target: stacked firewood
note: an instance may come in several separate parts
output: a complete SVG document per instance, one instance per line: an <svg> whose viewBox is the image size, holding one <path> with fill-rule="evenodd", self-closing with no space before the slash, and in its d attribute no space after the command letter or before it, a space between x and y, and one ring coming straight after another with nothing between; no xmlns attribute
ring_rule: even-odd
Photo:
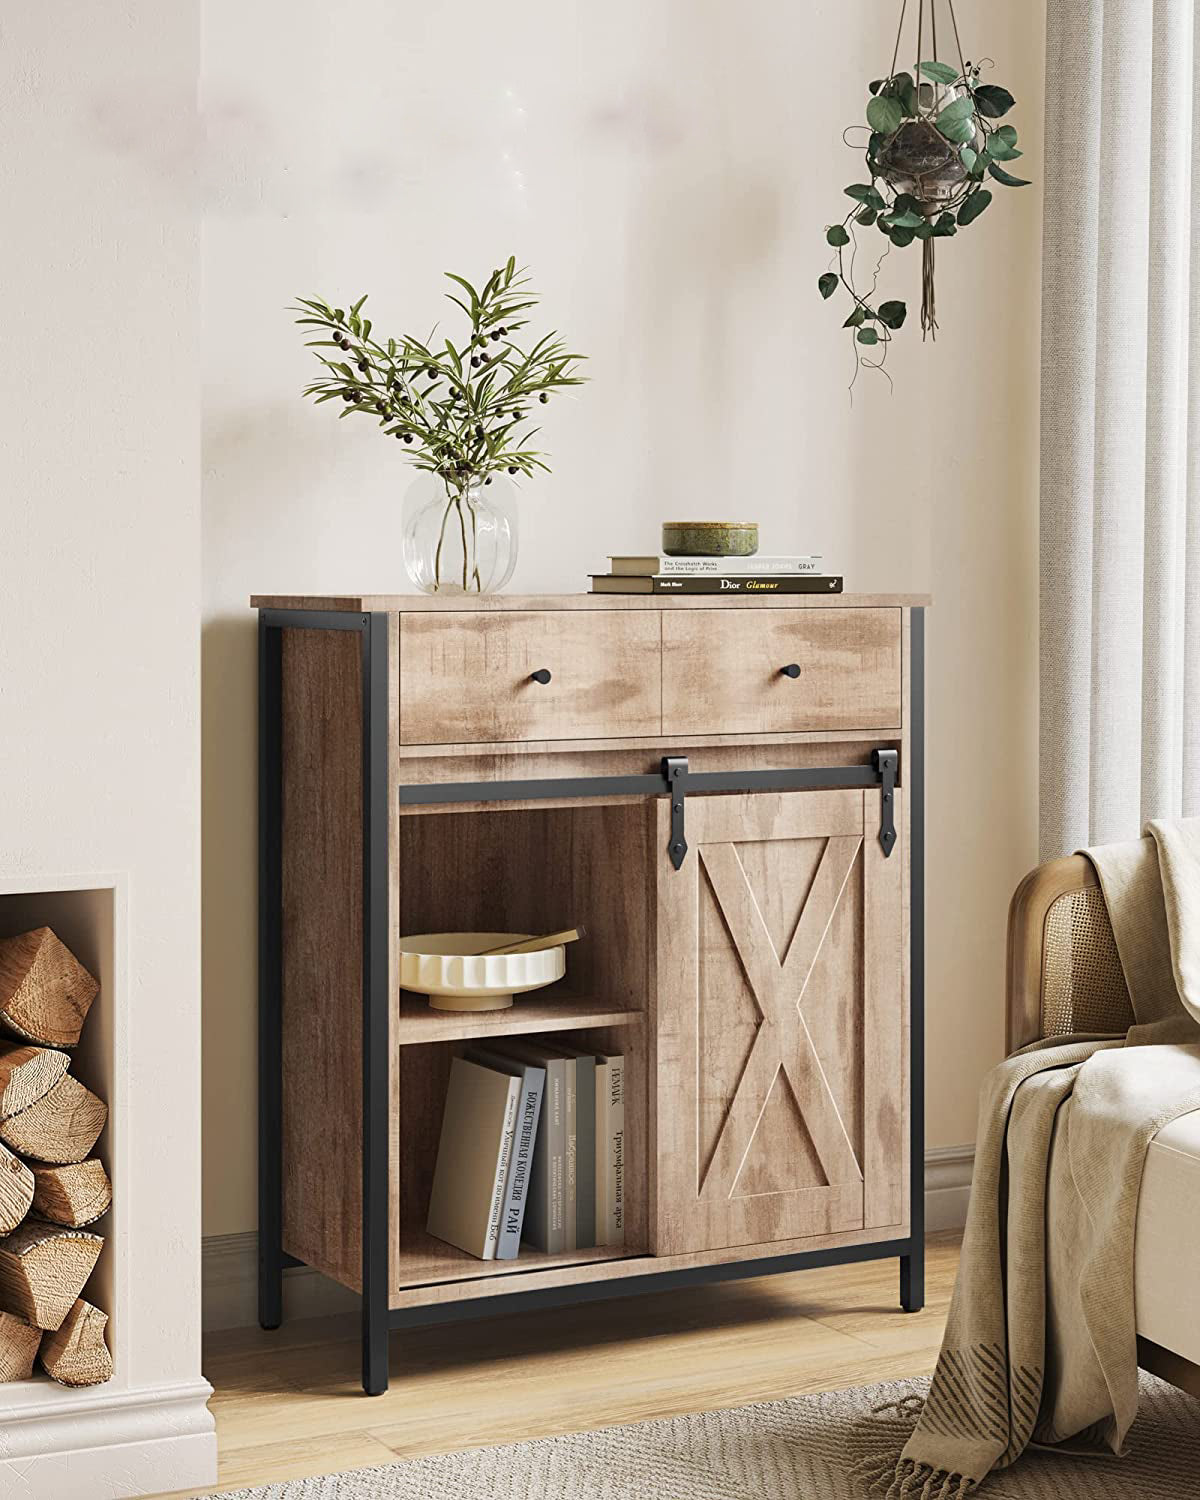
<svg viewBox="0 0 1200 1500"><path fill-rule="evenodd" d="M68 1387L98 1384L112 1377L112 1361L105 1339L107 1315L80 1297L104 1245L103 1237L87 1229L106 1212L112 1201L111 1183L101 1162L91 1154L107 1119L107 1105L71 1075L68 1049L76 1045L99 984L48 927L0 941L0 1382L30 1378L36 1359L50 1376Z"/></svg>

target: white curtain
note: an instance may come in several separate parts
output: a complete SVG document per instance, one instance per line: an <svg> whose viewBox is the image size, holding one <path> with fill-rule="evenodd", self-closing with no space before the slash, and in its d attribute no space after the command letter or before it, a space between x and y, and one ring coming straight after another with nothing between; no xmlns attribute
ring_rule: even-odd
<svg viewBox="0 0 1200 1500"><path fill-rule="evenodd" d="M1045 202L1042 343L1041 616L1041 840L1043 857L1138 834L1145 818L1200 812L1200 141L1200 77L1194 0L1048 0Z"/></svg>

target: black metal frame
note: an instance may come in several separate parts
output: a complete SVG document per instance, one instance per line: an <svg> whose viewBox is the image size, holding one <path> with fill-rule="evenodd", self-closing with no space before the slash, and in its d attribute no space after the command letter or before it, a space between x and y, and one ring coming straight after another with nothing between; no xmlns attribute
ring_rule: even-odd
<svg viewBox="0 0 1200 1500"><path fill-rule="evenodd" d="M904 773L910 820L910 1233L906 1238L522 1292L519 1275L505 1279L505 1293L427 1307L389 1309L389 1144L388 823L396 808L388 782L388 646L386 613L262 610L259 619L259 1318L264 1329L278 1328L282 1320L282 1270L300 1263L282 1250L282 629L358 630L362 639L363 1055L362 1387L370 1395L388 1389L388 1330L455 1319L852 1262L900 1257L900 1299L905 1311L918 1311L924 1304L924 610L911 610L909 758ZM711 792L843 787L883 787L880 841L886 857L896 842L891 794L898 766L895 750L876 750L871 766L692 773L685 757L665 757L659 774L410 785L397 788L400 806L454 803L632 795L673 797L669 857L677 870L687 855L684 825L686 795Z"/></svg>

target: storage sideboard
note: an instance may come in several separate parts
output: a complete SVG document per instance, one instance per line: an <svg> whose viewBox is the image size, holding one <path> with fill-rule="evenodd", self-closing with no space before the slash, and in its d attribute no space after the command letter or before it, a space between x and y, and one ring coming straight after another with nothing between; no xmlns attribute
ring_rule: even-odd
<svg viewBox="0 0 1200 1500"><path fill-rule="evenodd" d="M363 1388L387 1389L389 1330L413 1323L871 1258L899 1257L901 1307L923 1305L923 835L924 597L888 595L697 597L255 596L259 616L260 1322L280 1326L284 1269L303 1263L362 1294ZM625 1244L550 1255L523 1247L516 1261L480 1261L426 1234L425 1221L450 1060L474 1039L559 1031L583 1046L626 1055ZM497 1012L439 1012L397 986L400 935L441 930L549 932L585 922L564 979Z"/></svg>

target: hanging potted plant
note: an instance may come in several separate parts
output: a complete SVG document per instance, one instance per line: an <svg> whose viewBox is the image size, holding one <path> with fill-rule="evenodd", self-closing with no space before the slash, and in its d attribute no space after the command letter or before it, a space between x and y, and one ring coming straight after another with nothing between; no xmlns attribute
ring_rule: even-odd
<svg viewBox="0 0 1200 1500"><path fill-rule="evenodd" d="M406 496L403 541L405 567L416 586L429 593L484 593L502 588L512 574L517 554L516 504L501 492L509 478L549 470L545 455L530 445L539 429L528 425L534 402L544 406L555 392L584 383L577 370L584 357L570 352L553 331L526 348L517 336L529 321L523 316L538 300L512 257L478 289L460 275L445 273L463 295L445 294L469 319L469 334L457 344L447 337L439 347L410 335L380 340L363 311L365 295L345 311L317 298L297 298L297 324L322 335L308 342L326 371L304 389L316 402L341 401L340 418L366 414L389 437L406 446L412 466L432 477Z"/></svg>
<svg viewBox="0 0 1200 1500"><path fill-rule="evenodd" d="M907 304L900 300L876 300L881 263L892 248L903 249L918 241L922 247L922 334L936 337L937 321L934 279L936 242L953 237L974 222L992 203L991 181L1010 188L1029 185L1005 166L1021 156L1016 128L1002 121L1016 103L1011 92L995 83L981 81L984 65L964 60L951 0L946 0L957 54L955 63L939 59L935 0L930 0L931 58L925 58L925 4L921 1L917 18L916 56L914 71L897 70L906 6L904 0L890 73L870 84L866 115L865 178L843 190L852 203L841 221L826 226L825 237L834 254L829 267L818 279L819 292L826 301L842 288L852 304L843 326L850 330L856 346L856 364L882 369L892 336L906 323ZM859 234L872 229L887 241L867 283L855 278Z"/></svg>

